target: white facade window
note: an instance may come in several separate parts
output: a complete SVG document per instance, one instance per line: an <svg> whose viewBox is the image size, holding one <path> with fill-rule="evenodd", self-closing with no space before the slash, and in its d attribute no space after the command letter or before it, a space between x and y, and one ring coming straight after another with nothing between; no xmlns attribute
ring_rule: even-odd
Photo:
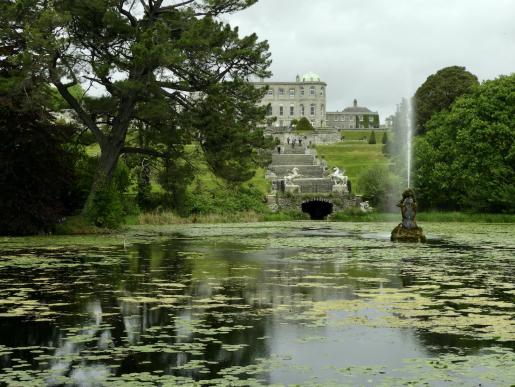
<svg viewBox="0 0 515 387"><path fill-rule="evenodd" d="M284 109L282 105L280 106L279 107L279 115L282 116L284 115Z"/></svg>
<svg viewBox="0 0 515 387"><path fill-rule="evenodd" d="M281 94L281 96L284 95L284 89L283 88L279 88L278 91L280 96Z"/></svg>
<svg viewBox="0 0 515 387"><path fill-rule="evenodd" d="M315 115L316 109L315 104L311 104L310 109L310 115L313 116Z"/></svg>
<svg viewBox="0 0 515 387"><path fill-rule="evenodd" d="M295 89L289 89L289 96L290 98L294 98L295 96Z"/></svg>
<svg viewBox="0 0 515 387"><path fill-rule="evenodd" d="M290 105L290 108L289 115L292 116L294 115L294 105Z"/></svg>
<svg viewBox="0 0 515 387"><path fill-rule="evenodd" d="M310 96L315 96L315 88L316 87L312 86L310 88Z"/></svg>
<svg viewBox="0 0 515 387"><path fill-rule="evenodd" d="M305 114L305 109L303 104L301 104L300 107L301 112L301 116L304 116Z"/></svg>
<svg viewBox="0 0 515 387"><path fill-rule="evenodd" d="M321 114L323 115L325 111L325 107L323 103L321 106Z"/></svg>
<svg viewBox="0 0 515 387"><path fill-rule="evenodd" d="M305 93L304 88L302 85L300 88L300 95L302 95L302 97Z"/></svg>
<svg viewBox="0 0 515 387"><path fill-rule="evenodd" d="M274 92L273 94L273 89L269 89L267 93L269 97L270 96L273 96Z"/></svg>
<svg viewBox="0 0 515 387"><path fill-rule="evenodd" d="M320 91L320 96L323 96L324 94L324 87L322 87Z"/></svg>

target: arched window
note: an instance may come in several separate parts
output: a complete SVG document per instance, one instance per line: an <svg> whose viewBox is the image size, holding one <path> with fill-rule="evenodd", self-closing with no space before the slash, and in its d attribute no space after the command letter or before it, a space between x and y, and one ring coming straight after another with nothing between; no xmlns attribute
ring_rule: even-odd
<svg viewBox="0 0 515 387"><path fill-rule="evenodd" d="M302 95L303 96L305 92L304 91L304 86L300 86L300 95Z"/></svg>
<svg viewBox="0 0 515 387"><path fill-rule="evenodd" d="M271 116L273 113L272 105L270 103L267 107L267 115Z"/></svg>
<svg viewBox="0 0 515 387"><path fill-rule="evenodd" d="M321 114L323 115L325 111L325 107L323 103L321 106Z"/></svg>
<svg viewBox="0 0 515 387"><path fill-rule="evenodd" d="M310 89L310 96L315 96L315 86L311 86Z"/></svg>
<svg viewBox="0 0 515 387"><path fill-rule="evenodd" d="M324 91L325 91L324 87L321 87L320 94L320 96L323 96L324 95Z"/></svg>
<svg viewBox="0 0 515 387"><path fill-rule="evenodd" d="M315 115L316 111L316 109L315 104L311 104L310 109L310 115L313 116Z"/></svg>

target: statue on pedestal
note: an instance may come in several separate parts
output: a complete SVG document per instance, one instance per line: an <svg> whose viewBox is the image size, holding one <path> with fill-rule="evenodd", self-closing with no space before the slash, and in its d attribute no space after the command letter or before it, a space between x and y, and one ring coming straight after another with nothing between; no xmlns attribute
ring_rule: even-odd
<svg viewBox="0 0 515 387"><path fill-rule="evenodd" d="M397 205L401 209L402 221L391 233L391 240L394 241L421 242L426 242L426 238L423 232L422 228L418 227L416 222L417 204L413 190L409 188L402 193L402 198Z"/></svg>
<svg viewBox="0 0 515 387"><path fill-rule="evenodd" d="M344 175L345 171L340 171L339 168L335 167L334 166L333 171L330 175L330 177L333 183L333 186L332 191L338 193L348 193L348 187L347 183L348 181L348 177Z"/></svg>
<svg viewBox="0 0 515 387"><path fill-rule="evenodd" d="M288 175L284 176L285 190L285 192L296 193L300 193L300 186L293 183L293 180L302 176L303 175L299 173L299 169L295 166Z"/></svg>

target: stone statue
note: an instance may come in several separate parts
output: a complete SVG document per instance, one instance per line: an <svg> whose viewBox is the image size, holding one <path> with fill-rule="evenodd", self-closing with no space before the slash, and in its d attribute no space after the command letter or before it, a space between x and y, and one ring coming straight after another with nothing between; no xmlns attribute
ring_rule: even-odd
<svg viewBox="0 0 515 387"><path fill-rule="evenodd" d="M334 166L333 171L330 175L330 177L333 182L333 192L343 193L347 193L348 191L347 180L348 182L348 177L344 175L345 171L340 171L339 168L335 167Z"/></svg>
<svg viewBox="0 0 515 387"><path fill-rule="evenodd" d="M423 232L422 228L418 227L416 222L417 204L413 189L407 189L402 193L402 198L397 205L401 209L402 221L392 232L391 237L391 241L425 242L427 240Z"/></svg>
<svg viewBox="0 0 515 387"><path fill-rule="evenodd" d="M334 166L333 171L330 175L331 179L332 179L334 184L342 184L346 185L348 177L344 175L345 171L340 171L339 168L335 167Z"/></svg>
<svg viewBox="0 0 515 387"><path fill-rule="evenodd" d="M360 203L360 210L365 213L370 212L374 209L370 206L368 201L365 201Z"/></svg>
<svg viewBox="0 0 515 387"><path fill-rule="evenodd" d="M403 192L403 197L397 205L397 206L401 208L402 220L402 224L404 228L409 229L414 229L418 227L415 220L416 217L417 205L412 189L409 189Z"/></svg>
<svg viewBox="0 0 515 387"><path fill-rule="evenodd" d="M296 167L294 167L288 175L284 176L285 181L287 185L292 185L293 183L293 179L303 176L299 173L299 169Z"/></svg>
<svg viewBox="0 0 515 387"><path fill-rule="evenodd" d="M293 183L293 180L302 176L303 175L299 173L299 169L295 166L288 175L284 176L285 188L285 192L298 193L300 193L300 186Z"/></svg>

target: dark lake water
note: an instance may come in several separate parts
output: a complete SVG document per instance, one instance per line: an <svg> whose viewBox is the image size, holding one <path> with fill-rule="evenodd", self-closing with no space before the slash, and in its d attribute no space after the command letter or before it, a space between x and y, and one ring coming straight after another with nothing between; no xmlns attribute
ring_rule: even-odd
<svg viewBox="0 0 515 387"><path fill-rule="evenodd" d="M290 222L279 223L137 227L119 235L87 237L0 238L0 385L122 385L289 385L378 386L417 385L444 386L507 386L515 384L515 225L467 224L424 224L429 244L392 244L388 238L394 223L362 223Z"/></svg>

